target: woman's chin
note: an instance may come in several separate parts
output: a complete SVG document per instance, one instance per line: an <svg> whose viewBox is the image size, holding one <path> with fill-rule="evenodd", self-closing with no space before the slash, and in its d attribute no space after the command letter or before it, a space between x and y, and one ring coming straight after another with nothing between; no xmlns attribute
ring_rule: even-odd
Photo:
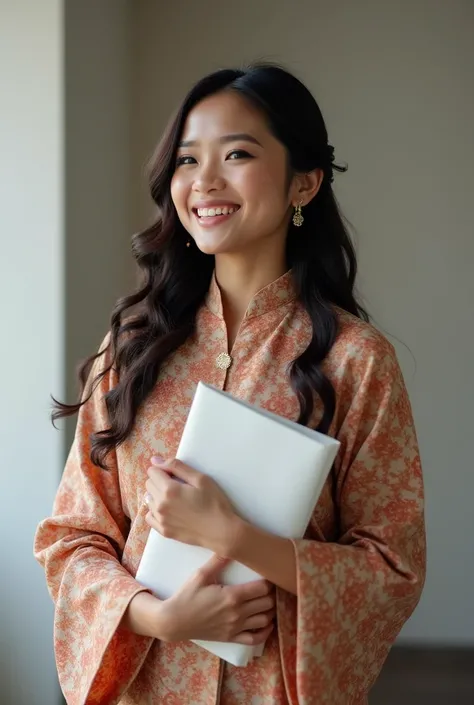
<svg viewBox="0 0 474 705"><path fill-rule="evenodd" d="M203 253L207 255L211 255L215 256L221 254L225 254L229 252L229 247L224 242L215 240L210 238L195 238L195 244L199 250Z"/></svg>

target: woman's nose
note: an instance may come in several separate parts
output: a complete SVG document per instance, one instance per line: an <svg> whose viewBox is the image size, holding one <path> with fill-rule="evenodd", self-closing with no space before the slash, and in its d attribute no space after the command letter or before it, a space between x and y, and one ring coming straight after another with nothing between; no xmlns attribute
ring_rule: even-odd
<svg viewBox="0 0 474 705"><path fill-rule="evenodd" d="M223 178L219 173L218 170L209 165L210 166L202 166L199 170L199 172L195 174L195 178L193 184L193 189L197 192L206 193L215 190L222 190L225 186L225 182Z"/></svg>

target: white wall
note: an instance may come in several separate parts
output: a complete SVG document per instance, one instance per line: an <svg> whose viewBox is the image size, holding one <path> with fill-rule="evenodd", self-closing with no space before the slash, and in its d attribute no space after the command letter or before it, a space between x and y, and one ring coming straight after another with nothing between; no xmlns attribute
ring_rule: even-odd
<svg viewBox="0 0 474 705"><path fill-rule="evenodd" d="M63 88L62 13L60 0L15 0L0 0L0 297L2 304L2 321L0 339L0 493L2 508L0 515L0 685L1 705L54 704L58 698L52 650L52 610L42 571L32 558L33 533L40 519L48 513L60 474L62 458L62 440L48 422L49 393L63 393Z"/></svg>
<svg viewBox="0 0 474 705"><path fill-rule="evenodd" d="M358 229L362 291L378 324L405 343L416 358L416 373L412 357L403 346L397 345L412 399L423 457L426 482L429 549L428 577L423 600L402 637L409 642L474 643L474 561L473 517L474 475L469 444L472 435L474 386L471 368L474 352L472 304L474 300L473 173L472 169L474 106L472 79L474 68L474 4L460 0L422 0L381 3L376 0L299 0L269 0L229 2L218 0L159 2L143 0L135 4L133 103L134 158L132 180L136 188L135 228L150 212L141 170L170 114L192 82L210 70L262 58L284 62L301 76L320 101L339 160L349 161L350 171L337 179L337 190L345 212Z"/></svg>

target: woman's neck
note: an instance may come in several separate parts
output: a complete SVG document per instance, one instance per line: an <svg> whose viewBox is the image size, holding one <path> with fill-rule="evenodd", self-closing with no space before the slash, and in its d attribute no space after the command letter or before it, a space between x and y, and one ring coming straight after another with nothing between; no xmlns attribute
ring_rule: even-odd
<svg viewBox="0 0 474 705"><path fill-rule="evenodd" d="M216 260L216 280L221 292L223 311L228 333L229 347L231 349L241 322L244 317L249 304L257 292L283 275L287 270L285 259L267 258L265 262L255 261L251 262L246 258L240 258L234 255L217 255Z"/></svg>

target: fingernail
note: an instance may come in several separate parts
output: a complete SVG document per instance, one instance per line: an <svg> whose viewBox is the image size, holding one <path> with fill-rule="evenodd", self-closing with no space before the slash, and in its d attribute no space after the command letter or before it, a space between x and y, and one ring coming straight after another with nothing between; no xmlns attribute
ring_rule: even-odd
<svg viewBox="0 0 474 705"><path fill-rule="evenodd" d="M151 458L151 462L156 465L161 465L165 463L165 459L163 457L159 456L154 456Z"/></svg>

